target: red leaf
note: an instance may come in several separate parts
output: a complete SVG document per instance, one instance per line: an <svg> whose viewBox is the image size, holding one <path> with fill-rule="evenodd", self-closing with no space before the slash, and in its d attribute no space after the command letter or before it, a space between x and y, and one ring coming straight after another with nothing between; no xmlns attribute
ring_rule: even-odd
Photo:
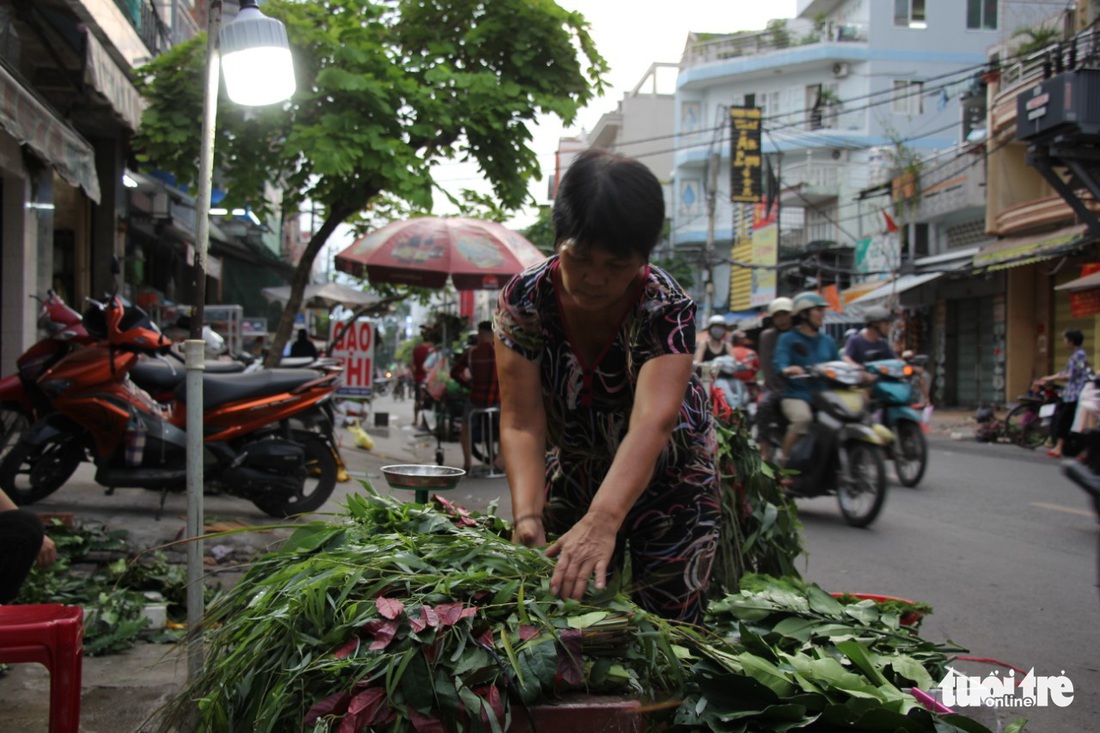
<svg viewBox="0 0 1100 733"><path fill-rule="evenodd" d="M495 641L491 628L487 629L479 636L477 640L479 644L490 649L495 648Z"/></svg>
<svg viewBox="0 0 1100 733"><path fill-rule="evenodd" d="M422 632L427 626L427 622L420 617L410 615L408 619L410 626L415 633Z"/></svg>
<svg viewBox="0 0 1100 733"><path fill-rule="evenodd" d="M353 638L334 652L334 656L339 659L345 659L353 653L358 646L359 642L358 638Z"/></svg>
<svg viewBox="0 0 1100 733"><path fill-rule="evenodd" d="M421 616L424 622L429 626L433 628L437 627L440 621L437 612L430 606L425 605L421 607Z"/></svg>
<svg viewBox="0 0 1100 733"><path fill-rule="evenodd" d="M355 695L350 702L348 708L348 714L358 716L368 723L372 720L379 709L385 701L386 697L385 689L381 687L372 687Z"/></svg>
<svg viewBox="0 0 1100 733"><path fill-rule="evenodd" d="M498 722L503 726L505 718L505 707L498 687L494 685L488 690L488 702Z"/></svg>
<svg viewBox="0 0 1100 733"><path fill-rule="evenodd" d="M541 632L536 627L529 625L521 624L518 629L519 635L521 640L526 641L541 635Z"/></svg>
<svg viewBox="0 0 1100 733"><path fill-rule="evenodd" d="M366 724L360 715L348 713L342 718L339 726L336 733L357 733Z"/></svg>
<svg viewBox="0 0 1100 733"><path fill-rule="evenodd" d="M393 639L398 627L397 622L393 621L381 622L377 628L373 629L374 633L374 639L369 647L370 650L384 650Z"/></svg>
<svg viewBox="0 0 1100 733"><path fill-rule="evenodd" d="M378 597L376 600L376 608L383 617L387 619L396 619L404 610L404 606L402 602L396 599Z"/></svg>
<svg viewBox="0 0 1100 733"><path fill-rule="evenodd" d="M566 629L561 632L559 639L564 649L564 653L558 655L557 676L567 684L574 686L580 685L583 680L582 637L581 631L577 629Z"/></svg>
<svg viewBox="0 0 1100 733"><path fill-rule="evenodd" d="M476 615L477 611L476 607L465 607L463 603L449 603L437 605L435 608L440 620L440 626L446 627L455 625L459 620Z"/></svg>
<svg viewBox="0 0 1100 733"><path fill-rule="evenodd" d="M351 698L351 694L346 692L342 692L334 694L315 704L306 714L303 720L303 727L314 725L321 717L344 712Z"/></svg>
<svg viewBox="0 0 1100 733"><path fill-rule="evenodd" d="M417 733L446 733L442 721L437 718L420 713L420 712L410 708L407 712L409 719Z"/></svg>

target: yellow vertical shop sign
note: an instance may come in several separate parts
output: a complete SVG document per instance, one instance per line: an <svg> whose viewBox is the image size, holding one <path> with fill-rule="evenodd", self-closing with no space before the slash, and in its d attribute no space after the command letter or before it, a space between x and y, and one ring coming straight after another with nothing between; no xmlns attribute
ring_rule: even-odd
<svg viewBox="0 0 1100 733"><path fill-rule="evenodd" d="M752 268L735 263L751 263L753 254L753 244L751 238L745 237L737 242L731 249L731 258L735 264L731 266L729 307L729 311L741 311L750 309L750 300L752 288Z"/></svg>
<svg viewBox="0 0 1100 733"><path fill-rule="evenodd" d="M730 107L731 129L731 191L730 200L734 202L755 203L761 201L763 193L762 178L761 127L761 109L752 107Z"/></svg>

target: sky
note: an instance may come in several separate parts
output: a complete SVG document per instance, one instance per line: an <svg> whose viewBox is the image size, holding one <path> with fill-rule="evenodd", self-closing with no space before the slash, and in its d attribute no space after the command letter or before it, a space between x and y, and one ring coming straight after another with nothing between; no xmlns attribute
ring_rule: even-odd
<svg viewBox="0 0 1100 733"><path fill-rule="evenodd" d="M557 117L548 114L535 128L533 146L543 168L543 180L532 183L531 191L538 203L547 203L547 181L553 165L559 138L592 130L602 115L615 110L619 100L636 86L654 62L679 63L689 31L719 33L764 28L770 18L794 18L797 0L633 0L629 3L606 0L556 0L561 7L582 13L591 26L590 32L600 53L611 67L607 75L604 95L581 110L574 125L564 128ZM437 167L437 180L451 191L471 187L482 191L481 180L475 165L454 163ZM536 215L534 207L516 215L508 224L514 228L523 228L533 223ZM675 70L671 70L660 79L659 92L674 92Z"/></svg>

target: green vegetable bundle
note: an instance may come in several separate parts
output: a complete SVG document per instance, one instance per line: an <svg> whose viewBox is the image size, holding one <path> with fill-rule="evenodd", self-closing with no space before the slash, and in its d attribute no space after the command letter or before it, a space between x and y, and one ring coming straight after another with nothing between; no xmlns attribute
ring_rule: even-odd
<svg viewBox="0 0 1100 733"><path fill-rule="evenodd" d="M493 516L477 517L448 505L451 514L370 494L348 497L349 522L305 524L277 551L256 561L242 580L208 610L204 640L208 657L204 670L167 712L166 729L183 719L189 700L199 700L200 730L383 730L388 731L505 730L518 709L574 689L653 698L682 687L681 671L666 623L636 607L626 596L613 591L587 602L561 601L548 591L553 563L540 552L510 543L507 524Z"/></svg>

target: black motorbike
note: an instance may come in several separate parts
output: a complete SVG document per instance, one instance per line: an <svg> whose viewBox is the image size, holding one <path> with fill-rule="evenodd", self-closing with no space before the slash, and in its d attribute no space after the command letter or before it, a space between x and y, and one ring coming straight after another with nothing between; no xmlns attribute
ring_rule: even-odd
<svg viewBox="0 0 1100 733"><path fill-rule="evenodd" d="M809 432L795 442L785 468L793 473L787 492L797 499L835 494L845 522L856 527L866 527L876 519L884 504L887 489L884 449L892 437L888 428L871 423L868 400L861 387L866 379L864 370L842 361L833 361L806 367L806 375L794 378L816 378L827 386L814 392L811 403L814 419ZM768 440L774 445L782 445L787 424L783 421L760 427L768 432Z"/></svg>

